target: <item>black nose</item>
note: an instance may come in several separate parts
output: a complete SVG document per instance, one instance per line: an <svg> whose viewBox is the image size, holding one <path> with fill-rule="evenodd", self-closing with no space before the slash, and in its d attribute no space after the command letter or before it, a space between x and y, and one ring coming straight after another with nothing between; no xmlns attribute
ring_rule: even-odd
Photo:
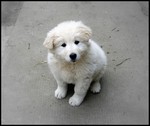
<svg viewBox="0 0 150 126"><path fill-rule="evenodd" d="M77 56L75 53L71 53L70 56L71 60L75 60Z"/></svg>

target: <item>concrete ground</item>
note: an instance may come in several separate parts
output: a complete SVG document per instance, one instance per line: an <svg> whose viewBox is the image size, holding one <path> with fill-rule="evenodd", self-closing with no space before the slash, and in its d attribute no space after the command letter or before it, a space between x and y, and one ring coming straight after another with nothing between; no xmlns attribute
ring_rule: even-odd
<svg viewBox="0 0 150 126"><path fill-rule="evenodd" d="M1 53L2 63L1 67L2 69L2 116L1 118L2 124L148 124L149 112L149 99L148 70L149 66L148 61L148 36L149 28L148 21L149 17L148 8L149 10L148 2L2 2L2 49ZM71 97L73 93L73 87L71 86L66 98L62 100L57 100L54 96L54 92L56 88L56 82L50 72L47 65L44 61L46 60L47 50L42 45L48 31L59 23L66 20L81 20L93 30L93 40L98 41L98 45L102 46L106 53L108 58L108 65L107 70L102 80L102 88L101 93L95 95L89 92L88 93L83 103L78 107L71 107L68 103L69 97Z"/></svg>

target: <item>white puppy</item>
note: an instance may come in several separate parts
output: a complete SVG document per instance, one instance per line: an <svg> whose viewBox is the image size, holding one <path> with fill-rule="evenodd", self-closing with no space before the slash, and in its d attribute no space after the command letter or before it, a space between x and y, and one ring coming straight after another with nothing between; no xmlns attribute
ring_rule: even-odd
<svg viewBox="0 0 150 126"><path fill-rule="evenodd" d="M81 104L91 84L91 88L90 88L93 93L97 93L100 92L101 87L99 81L102 76L104 73L106 67L107 61L107 60L106 56L104 52L94 41L90 39L92 32L90 28L86 26L80 21L74 22L76 21L67 21L62 23L61 23L57 26L47 33L47 36L43 44L47 49L48 47L48 58L47 56L48 64L49 66L53 75L57 82L58 86L56 90L55 91L55 97L59 99L61 99L65 97L67 92L67 84L75 84L74 94L69 100L69 104L73 106L77 106Z"/></svg>

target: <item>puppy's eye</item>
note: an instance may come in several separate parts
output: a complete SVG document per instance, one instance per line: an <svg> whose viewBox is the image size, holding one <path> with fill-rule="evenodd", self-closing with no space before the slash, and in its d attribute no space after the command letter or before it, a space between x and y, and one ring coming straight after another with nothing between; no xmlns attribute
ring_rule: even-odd
<svg viewBox="0 0 150 126"><path fill-rule="evenodd" d="M78 43L79 45L79 41L76 40L74 43L77 45Z"/></svg>
<svg viewBox="0 0 150 126"><path fill-rule="evenodd" d="M64 43L60 46L65 47L66 47L66 43Z"/></svg>

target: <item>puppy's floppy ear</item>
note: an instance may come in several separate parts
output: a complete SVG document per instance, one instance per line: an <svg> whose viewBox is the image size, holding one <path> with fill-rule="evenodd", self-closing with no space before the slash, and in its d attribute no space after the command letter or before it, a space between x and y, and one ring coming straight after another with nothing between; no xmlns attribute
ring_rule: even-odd
<svg viewBox="0 0 150 126"><path fill-rule="evenodd" d="M86 41L87 41L91 38L92 32L92 30L88 27L84 25L83 25L79 27L78 30L80 37Z"/></svg>
<svg viewBox="0 0 150 126"><path fill-rule="evenodd" d="M55 48L54 47L55 36L53 32L50 31L47 35L47 38L46 36L45 40L43 44L46 48L51 49Z"/></svg>

